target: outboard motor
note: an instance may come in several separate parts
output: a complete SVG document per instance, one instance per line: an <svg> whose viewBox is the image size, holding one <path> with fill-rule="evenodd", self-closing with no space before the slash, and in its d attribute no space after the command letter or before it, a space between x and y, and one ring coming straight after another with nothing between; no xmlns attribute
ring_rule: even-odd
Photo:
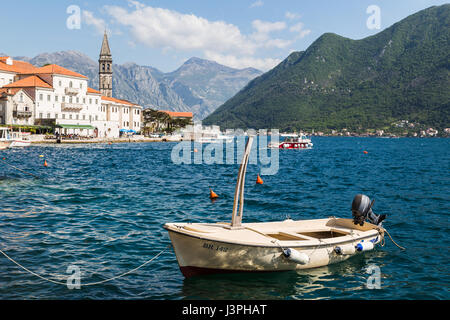
<svg viewBox="0 0 450 320"><path fill-rule="evenodd" d="M382 222L386 217L386 215L377 215L371 210L375 200L371 202L369 197L365 195L361 194L357 194L354 198L352 204L352 211L353 221L355 225L360 224L358 225L363 226L365 220L367 219L370 223L381 226Z"/></svg>

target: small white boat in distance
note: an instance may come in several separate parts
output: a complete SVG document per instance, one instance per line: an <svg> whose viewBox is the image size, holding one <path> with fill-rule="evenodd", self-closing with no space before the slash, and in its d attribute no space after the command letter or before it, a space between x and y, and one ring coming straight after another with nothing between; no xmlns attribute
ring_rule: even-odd
<svg viewBox="0 0 450 320"><path fill-rule="evenodd" d="M179 134L173 134L169 135L165 135L161 137L162 139L162 141L173 142L178 142L183 140L182 136Z"/></svg>
<svg viewBox="0 0 450 320"><path fill-rule="evenodd" d="M10 141L11 143L9 147L11 148L20 147L26 147L31 145L30 136L31 134L28 132L21 132L20 130L17 132L5 127L1 127L3 128L0 128L0 141Z"/></svg>
<svg viewBox="0 0 450 320"><path fill-rule="evenodd" d="M280 136L285 138L284 140L278 143L271 143L267 146L270 148L287 149L312 149L313 145L312 141L303 134L298 135L296 134L281 134Z"/></svg>
<svg viewBox="0 0 450 320"><path fill-rule="evenodd" d="M296 221L290 219L274 222L242 223L243 212L245 175L253 138L250 136L247 142L236 185L231 223L227 222L209 223L167 223L163 226L168 231L181 272L186 277L213 273L281 271L312 268L319 267L345 260L359 252L373 249L375 245L384 240L384 230L378 222L382 221L371 210L371 205L367 196L357 195L353 201L352 208L354 219L344 219L332 217L323 219L304 220ZM376 224L364 222L364 218L374 218Z"/></svg>
<svg viewBox="0 0 450 320"><path fill-rule="evenodd" d="M11 145L12 148L19 147L27 147L31 145L30 137L31 133L27 132L12 132L12 137L13 141Z"/></svg>
<svg viewBox="0 0 450 320"><path fill-rule="evenodd" d="M210 136L206 135L194 140L195 142L204 143L229 143L233 142L234 138L233 136L229 136L220 134L218 135Z"/></svg>

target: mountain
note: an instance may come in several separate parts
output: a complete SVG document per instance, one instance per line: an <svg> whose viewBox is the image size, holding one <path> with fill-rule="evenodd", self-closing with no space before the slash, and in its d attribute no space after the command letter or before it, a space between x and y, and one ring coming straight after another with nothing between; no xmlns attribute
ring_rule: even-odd
<svg viewBox="0 0 450 320"><path fill-rule="evenodd" d="M247 84L252 79L262 74L262 72L252 68L240 69L236 69L224 66L212 61L196 58L191 58L183 64L180 68L173 72L163 75L162 82L172 89L182 98L184 103L196 114L203 118L213 111Z"/></svg>
<svg viewBox="0 0 450 320"><path fill-rule="evenodd" d="M360 40L353 40L331 33L322 34L307 50L293 53L272 70L254 79L244 88L205 119L203 124L217 124L224 128L276 128L287 131L316 129L325 130L337 129L388 128L394 121L407 120L440 128L449 127L450 96L450 4L428 8L406 18L377 34Z"/></svg>
<svg viewBox="0 0 450 320"><path fill-rule="evenodd" d="M113 64L113 93L114 97L128 100L146 107L176 111L193 111L195 119L202 119L231 97L255 77L262 74L262 72L251 68L239 70L223 66L214 62L197 58L192 58L184 63L179 69L170 73L164 73L157 69L149 66L141 66L134 63L126 63L121 65ZM50 63L57 64L87 76L91 87L98 88L98 62L93 60L86 55L76 51L63 51L52 53L43 53L33 58L23 57L14 57L14 59L26 61L38 66Z"/></svg>

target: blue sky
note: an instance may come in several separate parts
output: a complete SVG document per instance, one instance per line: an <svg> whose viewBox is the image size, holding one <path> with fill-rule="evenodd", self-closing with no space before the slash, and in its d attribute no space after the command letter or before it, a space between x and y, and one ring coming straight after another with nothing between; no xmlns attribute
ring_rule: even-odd
<svg viewBox="0 0 450 320"><path fill-rule="evenodd" d="M154 67L166 72L174 71L186 60L194 56L212 60L236 68L253 67L266 71L284 59L293 51L304 50L323 33L330 32L354 39L359 39L379 32L411 14L434 5L440 5L449 2L437 0L344 0L340 1L308 0L124 0L105 1L67 0L42 1L25 0L2 2L0 25L3 31L0 52L14 56L34 56L40 53L70 50L80 51L97 61L104 29L108 30L114 62L120 64L131 62ZM379 9L379 14L371 10L367 12L368 7L374 5ZM367 25L367 20L379 22L371 27Z"/></svg>

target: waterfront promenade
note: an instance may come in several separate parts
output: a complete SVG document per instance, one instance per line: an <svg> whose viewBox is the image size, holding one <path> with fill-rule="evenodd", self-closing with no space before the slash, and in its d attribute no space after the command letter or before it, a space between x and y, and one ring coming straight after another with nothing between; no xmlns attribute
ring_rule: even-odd
<svg viewBox="0 0 450 320"><path fill-rule="evenodd" d="M139 136L134 136L132 137L110 138L90 138L68 139L62 139L60 143L63 144L82 144L93 143L91 144L100 143L130 143L137 142L135 143L142 142L163 142L163 138L154 138ZM57 139L40 139L38 140L32 140L31 143L34 144L56 144L58 143Z"/></svg>

